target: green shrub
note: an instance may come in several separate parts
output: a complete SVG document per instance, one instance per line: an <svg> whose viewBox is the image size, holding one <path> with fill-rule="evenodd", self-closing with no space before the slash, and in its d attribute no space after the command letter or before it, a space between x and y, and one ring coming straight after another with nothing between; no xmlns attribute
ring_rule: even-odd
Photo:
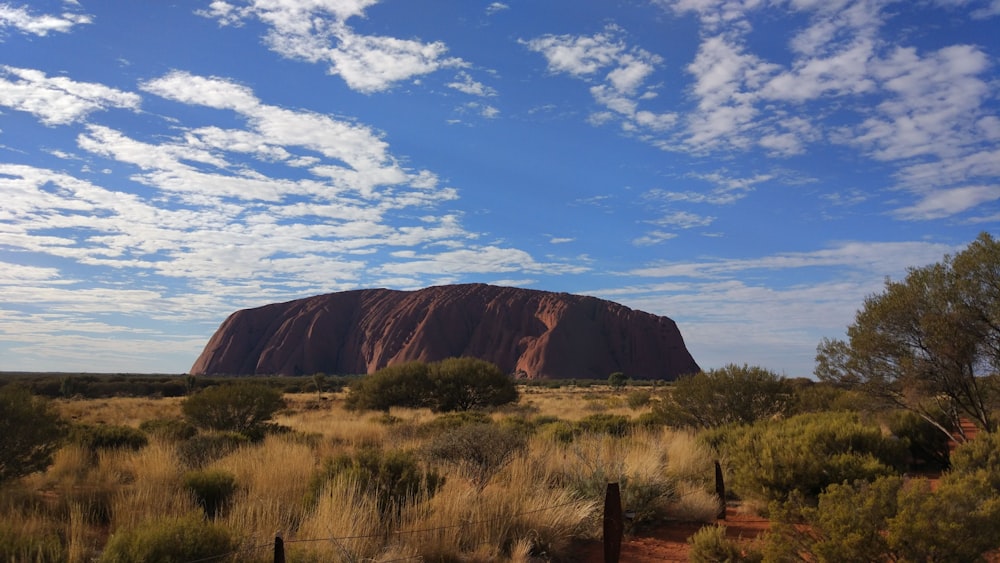
<svg viewBox="0 0 1000 563"><path fill-rule="evenodd" d="M599 434L606 434L612 436L622 437L629 433L632 428L632 423L628 416L603 413L596 413L583 418L576 423L576 428L578 432Z"/></svg>
<svg viewBox="0 0 1000 563"><path fill-rule="evenodd" d="M744 551L738 543L726 537L726 526L704 526L690 537L687 542L691 547L688 560L693 563L755 563L763 560L763 555L755 550L751 549Z"/></svg>
<svg viewBox="0 0 1000 563"><path fill-rule="evenodd" d="M760 422L752 426L730 427L704 438L721 452L731 475L731 489L739 495L766 500L785 500L794 490L813 500L831 484L860 480L869 481L901 471L905 464L907 443L883 436L879 427L862 423L858 415L844 412L799 415L785 420Z"/></svg>
<svg viewBox="0 0 1000 563"><path fill-rule="evenodd" d="M177 446L178 455L185 464L190 467L199 467L227 455L242 446L250 443L250 439L241 434L230 432L213 432L202 434L198 434L183 442Z"/></svg>
<svg viewBox="0 0 1000 563"><path fill-rule="evenodd" d="M887 416L887 424L890 432L908 444L909 458L909 464L913 469L923 471L935 471L945 469L949 464L949 441L946 435L928 421L911 411L899 410L890 412ZM947 424L942 418L941 423Z"/></svg>
<svg viewBox="0 0 1000 563"><path fill-rule="evenodd" d="M371 374L356 380L350 387L345 402L345 407L354 410L377 410L388 412L391 407L409 407L416 408L425 406L432 386L430 380L428 364L421 362L408 362L385 367Z"/></svg>
<svg viewBox="0 0 1000 563"><path fill-rule="evenodd" d="M482 408L499 406L517 401L518 393L515 381L501 371L494 364L481 360L467 357L449 359L429 364L413 362L389 366L353 382L344 404L348 409L388 411L391 407L426 407L436 412L465 411Z"/></svg>
<svg viewBox="0 0 1000 563"><path fill-rule="evenodd" d="M142 422L139 426L139 429L148 434L158 436L167 440L176 442L186 440L192 438L197 432L197 428L188 422L183 420L175 419L153 419Z"/></svg>
<svg viewBox="0 0 1000 563"><path fill-rule="evenodd" d="M518 392L515 380L501 371L496 365L486 361L469 357L447 359L430 365L429 379L432 386L429 407L436 412L465 411L503 405L516 402L518 398Z"/></svg>
<svg viewBox="0 0 1000 563"><path fill-rule="evenodd" d="M148 437L143 431L128 426L108 425L99 425L95 426L85 425L80 425L73 428L71 435L71 440L89 451L96 451L102 449L115 449L140 450L148 444Z"/></svg>
<svg viewBox="0 0 1000 563"><path fill-rule="evenodd" d="M655 406L655 411L668 425L707 428L736 424L749 424L787 412L792 404L792 386L787 380L770 371L760 367L730 364L719 369L678 378Z"/></svg>
<svg viewBox="0 0 1000 563"><path fill-rule="evenodd" d="M626 403L631 409L636 410L641 409L649 405L653 394L649 390L643 389L636 389L628 393L626 397Z"/></svg>
<svg viewBox="0 0 1000 563"><path fill-rule="evenodd" d="M814 508L802 503L800 497L772 510L772 524L765 548L768 560L849 561L981 561L984 555L1000 548L1000 498L988 483L974 475L947 475L934 492L926 479L904 480L898 477L885 477L870 483L862 482L830 486Z"/></svg>
<svg viewBox="0 0 1000 563"><path fill-rule="evenodd" d="M227 529L220 524L206 522L202 514L194 512L180 517L171 517L150 521L135 529L117 532L111 536L100 559L100 563L177 563L189 561L224 561L226 556L232 553L238 545Z"/></svg>
<svg viewBox="0 0 1000 563"><path fill-rule="evenodd" d="M199 428L217 431L237 432L253 439L259 439L263 437L265 425L278 410L285 405L281 392L266 385L255 383L236 383L206 388L185 399L182 405L182 410L187 420Z"/></svg>
<svg viewBox="0 0 1000 563"><path fill-rule="evenodd" d="M464 425L434 436L426 446L424 452L430 459L455 464L459 469L477 488L482 489L494 475L508 463L519 452L524 450L527 443L523 434L491 423L478 423Z"/></svg>
<svg viewBox="0 0 1000 563"><path fill-rule="evenodd" d="M229 472L217 469L190 471L184 475L184 484L194 495L198 503L203 509L207 517L213 519L221 513L228 505L237 488L235 475Z"/></svg>
<svg viewBox="0 0 1000 563"><path fill-rule="evenodd" d="M47 468L51 463L53 454L60 444L64 433L64 425L47 400L34 396L26 389L13 385L5 385L0 390L0 484L12 479Z"/></svg>
<svg viewBox="0 0 1000 563"><path fill-rule="evenodd" d="M405 501L423 494L431 496L443 485L444 479L439 473L431 469L422 469L413 453L400 450L383 451L372 447L364 447L355 452L354 456L342 455L324 460L321 468L313 477L308 488L306 501L309 506L314 505L325 487L334 477L343 474L357 482L375 497L380 510L387 512L399 509Z"/></svg>

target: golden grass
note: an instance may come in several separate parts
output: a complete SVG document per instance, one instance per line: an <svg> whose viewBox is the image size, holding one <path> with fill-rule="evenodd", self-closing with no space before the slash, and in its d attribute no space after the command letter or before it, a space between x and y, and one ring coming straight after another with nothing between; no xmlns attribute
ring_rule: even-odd
<svg viewBox="0 0 1000 563"><path fill-rule="evenodd" d="M713 517L719 500L707 489L715 472L708 452L691 433L662 429L636 431L624 437L583 434L567 445L542 432L531 437L524 452L502 468L482 487L476 487L447 466L437 466L447 479L434 496L408 499L401 507L380 509L363 485L340 475L328 482L313 506L304 500L321 460L367 447L418 451L429 438L421 427L438 416L425 409L393 409L389 416L343 410L343 393L326 393L324 401L311 394L286 395L287 407L273 420L294 430L243 446L205 466L234 474L238 490L218 519L248 551L240 560L269 561L270 553L260 549L281 532L291 561L389 561L416 557L427 560L514 561L564 557L571 539L599 535L603 489L610 480L672 494L665 516L699 522ZM182 484L187 468L178 455L178 443L154 436L141 451L105 451L95 455L71 444L58 450L48 471L21 480L23 487L47 492L50 507L18 508L15 512L18 529L34 538L61 537L67 561L92 561L109 532L132 529L152 519L199 510L193 494ZM599 412L634 417L638 413L625 405L624 395L601 386L579 388L567 386L559 389L523 388L520 403L492 414L494 421L509 417L555 417L568 423ZM117 399L57 401L61 414L80 423L136 426L153 418L179 418L182 399ZM0 517L0 528L16 520Z"/></svg>
<svg viewBox="0 0 1000 563"><path fill-rule="evenodd" d="M83 424L131 426L136 427L146 420L166 418L181 418L180 405L184 398L149 398L117 397L109 399L58 399L54 401L56 409L64 419Z"/></svg>

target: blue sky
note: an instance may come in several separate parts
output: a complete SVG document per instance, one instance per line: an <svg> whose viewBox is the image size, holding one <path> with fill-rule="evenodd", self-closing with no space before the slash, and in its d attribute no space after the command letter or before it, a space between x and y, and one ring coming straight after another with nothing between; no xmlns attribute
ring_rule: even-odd
<svg viewBox="0 0 1000 563"><path fill-rule="evenodd" d="M413 289L442 284L480 282L592 295L675 319L700 366L753 363L791 377L811 375L816 345L822 337L841 337L865 298L911 267L939 261L1000 224L1000 0L506 0L290 0L135 2L0 2L0 370L183 373L218 326L234 310L328 292L375 287Z"/></svg>

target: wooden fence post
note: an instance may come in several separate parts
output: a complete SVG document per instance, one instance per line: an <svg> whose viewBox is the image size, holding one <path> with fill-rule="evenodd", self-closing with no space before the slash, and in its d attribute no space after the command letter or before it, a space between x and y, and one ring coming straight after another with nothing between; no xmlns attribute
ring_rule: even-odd
<svg viewBox="0 0 1000 563"><path fill-rule="evenodd" d="M285 563L285 557L283 545L283 540L280 533L276 535L274 542L274 563Z"/></svg>
<svg viewBox="0 0 1000 563"><path fill-rule="evenodd" d="M604 556L604 563L618 563L619 561L624 526L619 483L608 483L606 493L604 509L603 534Z"/></svg>
<svg viewBox="0 0 1000 563"><path fill-rule="evenodd" d="M715 480L716 492L719 498L720 504L720 510L717 516L718 519L725 520L726 518L726 493L722 469L719 460L714 461L715 471Z"/></svg>

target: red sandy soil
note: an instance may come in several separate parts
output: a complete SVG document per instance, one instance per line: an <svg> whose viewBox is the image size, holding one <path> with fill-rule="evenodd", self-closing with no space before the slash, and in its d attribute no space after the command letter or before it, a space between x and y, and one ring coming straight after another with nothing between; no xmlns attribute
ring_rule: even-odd
<svg viewBox="0 0 1000 563"><path fill-rule="evenodd" d="M704 526L713 524L667 522L646 530L642 530L623 540L619 559L620 563L646 563L687 562L690 548L687 539ZM716 524L726 526L727 537L733 539L752 540L767 530L770 523L765 519L754 515L743 513L731 507L727 509L726 520L718 520ZM577 544L575 552L571 560L583 563L604 563L603 543L595 540Z"/></svg>

